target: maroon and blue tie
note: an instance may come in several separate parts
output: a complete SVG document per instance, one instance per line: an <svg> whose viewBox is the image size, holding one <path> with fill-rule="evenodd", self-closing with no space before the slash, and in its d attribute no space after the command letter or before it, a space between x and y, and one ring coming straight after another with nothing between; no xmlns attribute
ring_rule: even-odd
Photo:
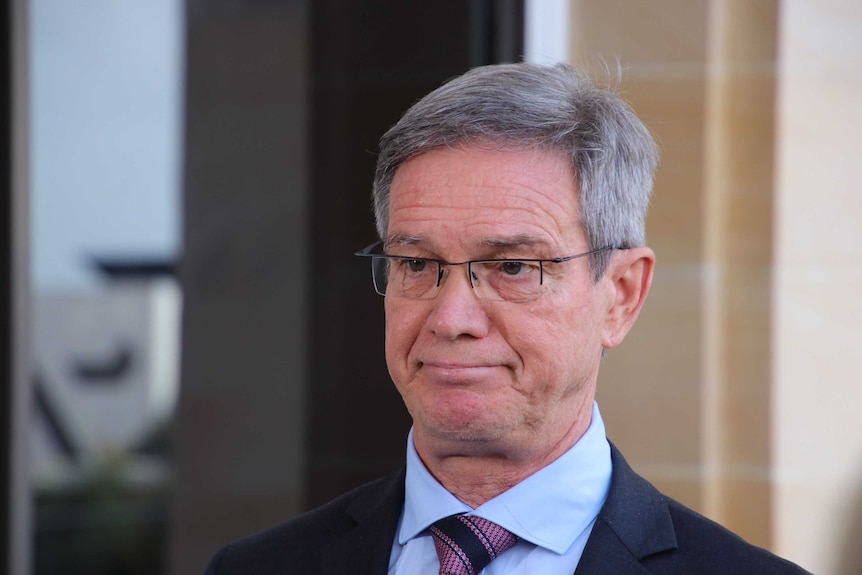
<svg viewBox="0 0 862 575"><path fill-rule="evenodd" d="M453 515L437 521L430 528L440 563L439 575L478 575L493 559L517 543L518 537L499 525L481 517L461 515Z"/></svg>

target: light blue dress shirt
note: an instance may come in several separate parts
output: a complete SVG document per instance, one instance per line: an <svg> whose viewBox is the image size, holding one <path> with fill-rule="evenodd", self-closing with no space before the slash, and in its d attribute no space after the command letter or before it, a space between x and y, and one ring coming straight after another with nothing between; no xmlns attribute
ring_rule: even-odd
<svg viewBox="0 0 862 575"><path fill-rule="evenodd" d="M517 544L490 563L481 575L516 575L520 574L571 575L575 571L596 518L607 496L612 470L610 450L598 406L594 401L591 423L587 431L575 445L555 461L505 492L490 500L474 510L451 494L430 474L414 449L412 429L408 437L405 502L392 550L388 574L393 575L437 575L439 565L432 538L427 528L441 518L458 513L481 516L504 527L521 538Z"/></svg>

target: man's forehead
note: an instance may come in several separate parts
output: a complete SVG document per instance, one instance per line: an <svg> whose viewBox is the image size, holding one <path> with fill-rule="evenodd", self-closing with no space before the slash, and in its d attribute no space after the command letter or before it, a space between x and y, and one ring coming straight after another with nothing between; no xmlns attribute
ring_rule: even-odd
<svg viewBox="0 0 862 575"><path fill-rule="evenodd" d="M516 233L511 235L500 235L480 237L474 240L475 247L496 249L500 250L512 248L531 247L550 247L551 243L548 238L525 233ZM388 235L385 241L385 246L415 246L423 248L435 248L435 238L428 236L400 233L396 231Z"/></svg>
<svg viewBox="0 0 862 575"><path fill-rule="evenodd" d="M519 157L518 165L522 173L531 174L536 171L541 171L545 176L564 180L568 183L576 182L577 176L568 155L557 149L541 146L518 146L514 144L501 144L494 142L484 142L480 141L461 144L450 147L435 147L412 156L404 161L394 172L393 178L397 179L404 171L405 166L421 163L431 159L452 164L466 162L482 159L482 171L493 171L496 166L510 166L512 158ZM557 168L552 171L547 168L552 164ZM444 178L447 174L441 174ZM478 168L475 173L479 174Z"/></svg>
<svg viewBox="0 0 862 575"><path fill-rule="evenodd" d="M511 207L500 203L503 198L516 202L549 201L564 204L568 207L580 200L574 171L564 155L556 151L530 149L526 150L494 149L471 146L456 148L436 148L413 157L401 165L395 173L390 189L390 204L404 202L420 205L435 205L442 202L456 203L462 201L471 207L492 209Z"/></svg>
<svg viewBox="0 0 862 575"><path fill-rule="evenodd" d="M430 239L453 241L471 253L491 253L503 251L507 248L560 247L571 243L581 235L577 188L572 178L572 170L562 154L539 150L502 150L498 148L463 147L436 149L414 157L400 167L390 189L388 245L410 245L434 251Z"/></svg>

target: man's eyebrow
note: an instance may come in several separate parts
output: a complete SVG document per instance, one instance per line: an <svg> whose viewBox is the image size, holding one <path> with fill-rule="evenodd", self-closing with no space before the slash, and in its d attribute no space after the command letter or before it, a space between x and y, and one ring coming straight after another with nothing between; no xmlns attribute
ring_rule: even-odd
<svg viewBox="0 0 862 575"><path fill-rule="evenodd" d="M520 234L510 237L490 237L482 240L482 245L497 249L502 249L539 246L542 247L550 247L550 243L546 239L527 234Z"/></svg>
<svg viewBox="0 0 862 575"><path fill-rule="evenodd" d="M422 242L424 238L417 236L411 236L406 234L396 233L391 234L385 239L384 243L385 247L396 246L414 245Z"/></svg>
<svg viewBox="0 0 862 575"><path fill-rule="evenodd" d="M553 248L553 244L548 239L529 234L517 234L512 236L492 236L481 239L478 244L478 248L488 250L483 257L494 257L495 253L504 252L508 250L542 248L549 249ZM434 242L425 237L395 232L386 237L384 249L388 250L399 247L412 246L424 247L436 254Z"/></svg>

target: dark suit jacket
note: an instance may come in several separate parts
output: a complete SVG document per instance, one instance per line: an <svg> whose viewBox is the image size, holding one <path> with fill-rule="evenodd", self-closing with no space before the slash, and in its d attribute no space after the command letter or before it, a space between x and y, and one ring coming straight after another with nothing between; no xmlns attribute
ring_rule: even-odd
<svg viewBox="0 0 862 575"><path fill-rule="evenodd" d="M778 575L806 573L802 568L747 543L717 524L663 495L630 468L620 453L612 446L613 473L608 497L592 530L575 575ZM386 575L392 546L404 499L404 475L402 471L358 488L321 507L281 525L223 548L210 563L206 575Z"/></svg>

